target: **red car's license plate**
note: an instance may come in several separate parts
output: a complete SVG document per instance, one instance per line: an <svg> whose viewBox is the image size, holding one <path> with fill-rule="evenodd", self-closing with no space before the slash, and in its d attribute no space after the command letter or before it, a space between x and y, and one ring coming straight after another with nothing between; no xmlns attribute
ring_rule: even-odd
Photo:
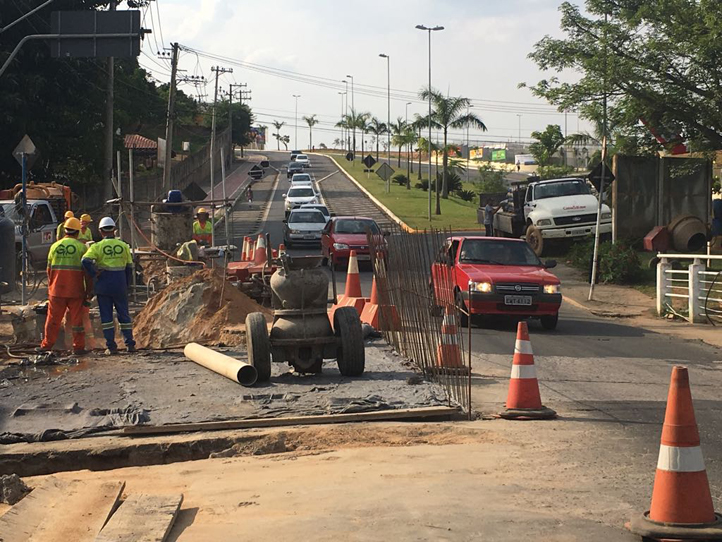
<svg viewBox="0 0 722 542"><path fill-rule="evenodd" d="M511 295L506 295L504 298L505 305L520 306L528 306L532 305L532 300L531 296Z"/></svg>

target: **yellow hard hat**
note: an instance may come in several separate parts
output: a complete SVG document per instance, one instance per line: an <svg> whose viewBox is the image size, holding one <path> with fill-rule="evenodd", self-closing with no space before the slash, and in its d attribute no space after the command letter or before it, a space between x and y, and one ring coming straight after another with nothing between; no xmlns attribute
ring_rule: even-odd
<svg viewBox="0 0 722 542"><path fill-rule="evenodd" d="M92 218L91 217L89 214L83 214L82 216L81 214L80 221L83 222L88 222L86 223L92 222Z"/></svg>
<svg viewBox="0 0 722 542"><path fill-rule="evenodd" d="M74 216L74 215L73 211L69 210L65 212L64 217L66 219L73 218Z"/></svg>
<svg viewBox="0 0 722 542"><path fill-rule="evenodd" d="M71 230L78 231L81 229L81 225L79 220L75 217L71 217L66 220L64 224L65 230Z"/></svg>
<svg viewBox="0 0 722 542"><path fill-rule="evenodd" d="M202 207L198 209L196 214L198 215L203 214L208 214L208 210Z"/></svg>

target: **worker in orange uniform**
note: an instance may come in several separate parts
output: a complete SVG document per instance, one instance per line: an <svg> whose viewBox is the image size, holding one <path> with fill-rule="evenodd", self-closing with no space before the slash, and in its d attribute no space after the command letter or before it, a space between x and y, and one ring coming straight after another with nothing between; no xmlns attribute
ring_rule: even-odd
<svg viewBox="0 0 722 542"><path fill-rule="evenodd" d="M47 351L51 350L57 339L62 319L68 309L72 328L74 354L81 355L85 353L85 337L82 322L82 311L83 305L92 289L92 283L88 274L82 268L82 258L87 249L85 245L77 239L81 227L78 218L71 217L65 221L64 228L65 236L51 246L48 256L48 293L49 299L44 336L40 350Z"/></svg>
<svg viewBox="0 0 722 542"><path fill-rule="evenodd" d="M66 220L70 218L74 218L74 214L72 210L67 210L64 215L64 221L62 222L58 225L56 232L56 240L58 241L62 239L65 235L64 228L64 222Z"/></svg>
<svg viewBox="0 0 722 542"><path fill-rule="evenodd" d="M92 223L92 219L90 215L86 213L81 215L80 220L81 228L79 233L78 240L82 242L87 244L89 242L93 241L93 237L92 232L90 228L90 223Z"/></svg>
<svg viewBox="0 0 722 542"><path fill-rule="evenodd" d="M193 224L193 234L192 239L196 241L199 245L206 246L210 246L212 243L212 230L213 226L209 218L209 214L206 209L201 207L197 211L196 216L197 220Z"/></svg>

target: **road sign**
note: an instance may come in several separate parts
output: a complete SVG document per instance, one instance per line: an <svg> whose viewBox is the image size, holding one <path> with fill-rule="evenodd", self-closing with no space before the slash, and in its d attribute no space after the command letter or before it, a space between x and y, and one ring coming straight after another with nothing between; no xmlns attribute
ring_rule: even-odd
<svg viewBox="0 0 722 542"><path fill-rule="evenodd" d="M371 168L376 164L376 160L369 154L363 160L364 165L368 168L370 169Z"/></svg>
<svg viewBox="0 0 722 542"><path fill-rule="evenodd" d="M30 169L38 155L37 149L27 133L13 151L13 155L21 166L22 167L22 157L25 153L26 161L26 167Z"/></svg>
<svg viewBox="0 0 722 542"><path fill-rule="evenodd" d="M353 161L354 159L354 155L352 152L348 152L345 157L347 161Z"/></svg>
<svg viewBox="0 0 722 542"><path fill-rule="evenodd" d="M57 58L79 58L88 57L92 58L107 57L137 57L140 53L141 21L139 10L107 11L83 10L85 11L57 11L51 13L51 33L61 35L80 35L87 34L89 37L55 39L50 41L51 56ZM132 34L132 37L102 37L109 34Z"/></svg>
<svg viewBox="0 0 722 542"><path fill-rule="evenodd" d="M248 175L254 179L258 179L262 178L264 174L264 170L263 169L260 165L256 164L251 169L248 173Z"/></svg>
<svg viewBox="0 0 722 542"><path fill-rule="evenodd" d="M601 162L587 175L587 179L593 184L597 191L599 191L601 183L602 175L601 171L602 169L602 164ZM609 186L616 179L612 172L608 165L605 169L604 185Z"/></svg>
<svg viewBox="0 0 722 542"><path fill-rule="evenodd" d="M394 169L390 167L387 163L383 163L376 171L376 173L379 177L385 181L388 181L394 173Z"/></svg>

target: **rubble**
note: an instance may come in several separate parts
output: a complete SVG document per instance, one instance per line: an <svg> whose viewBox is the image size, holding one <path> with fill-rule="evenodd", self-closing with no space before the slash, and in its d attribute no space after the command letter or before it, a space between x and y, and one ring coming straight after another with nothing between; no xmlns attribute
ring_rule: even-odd
<svg viewBox="0 0 722 542"><path fill-rule="evenodd" d="M15 474L5 475L0 476L0 502L13 505L20 501L24 497L32 490Z"/></svg>
<svg viewBox="0 0 722 542"><path fill-rule="evenodd" d="M191 342L212 346L222 345L237 346L245 342L245 319L248 314L254 312L263 312L271 320L271 311L261 306L225 281L219 272L209 269L204 269L184 278L178 279L150 300L140 313L136 316L134 324L134 334L138 347L156 349L182 347Z"/></svg>

